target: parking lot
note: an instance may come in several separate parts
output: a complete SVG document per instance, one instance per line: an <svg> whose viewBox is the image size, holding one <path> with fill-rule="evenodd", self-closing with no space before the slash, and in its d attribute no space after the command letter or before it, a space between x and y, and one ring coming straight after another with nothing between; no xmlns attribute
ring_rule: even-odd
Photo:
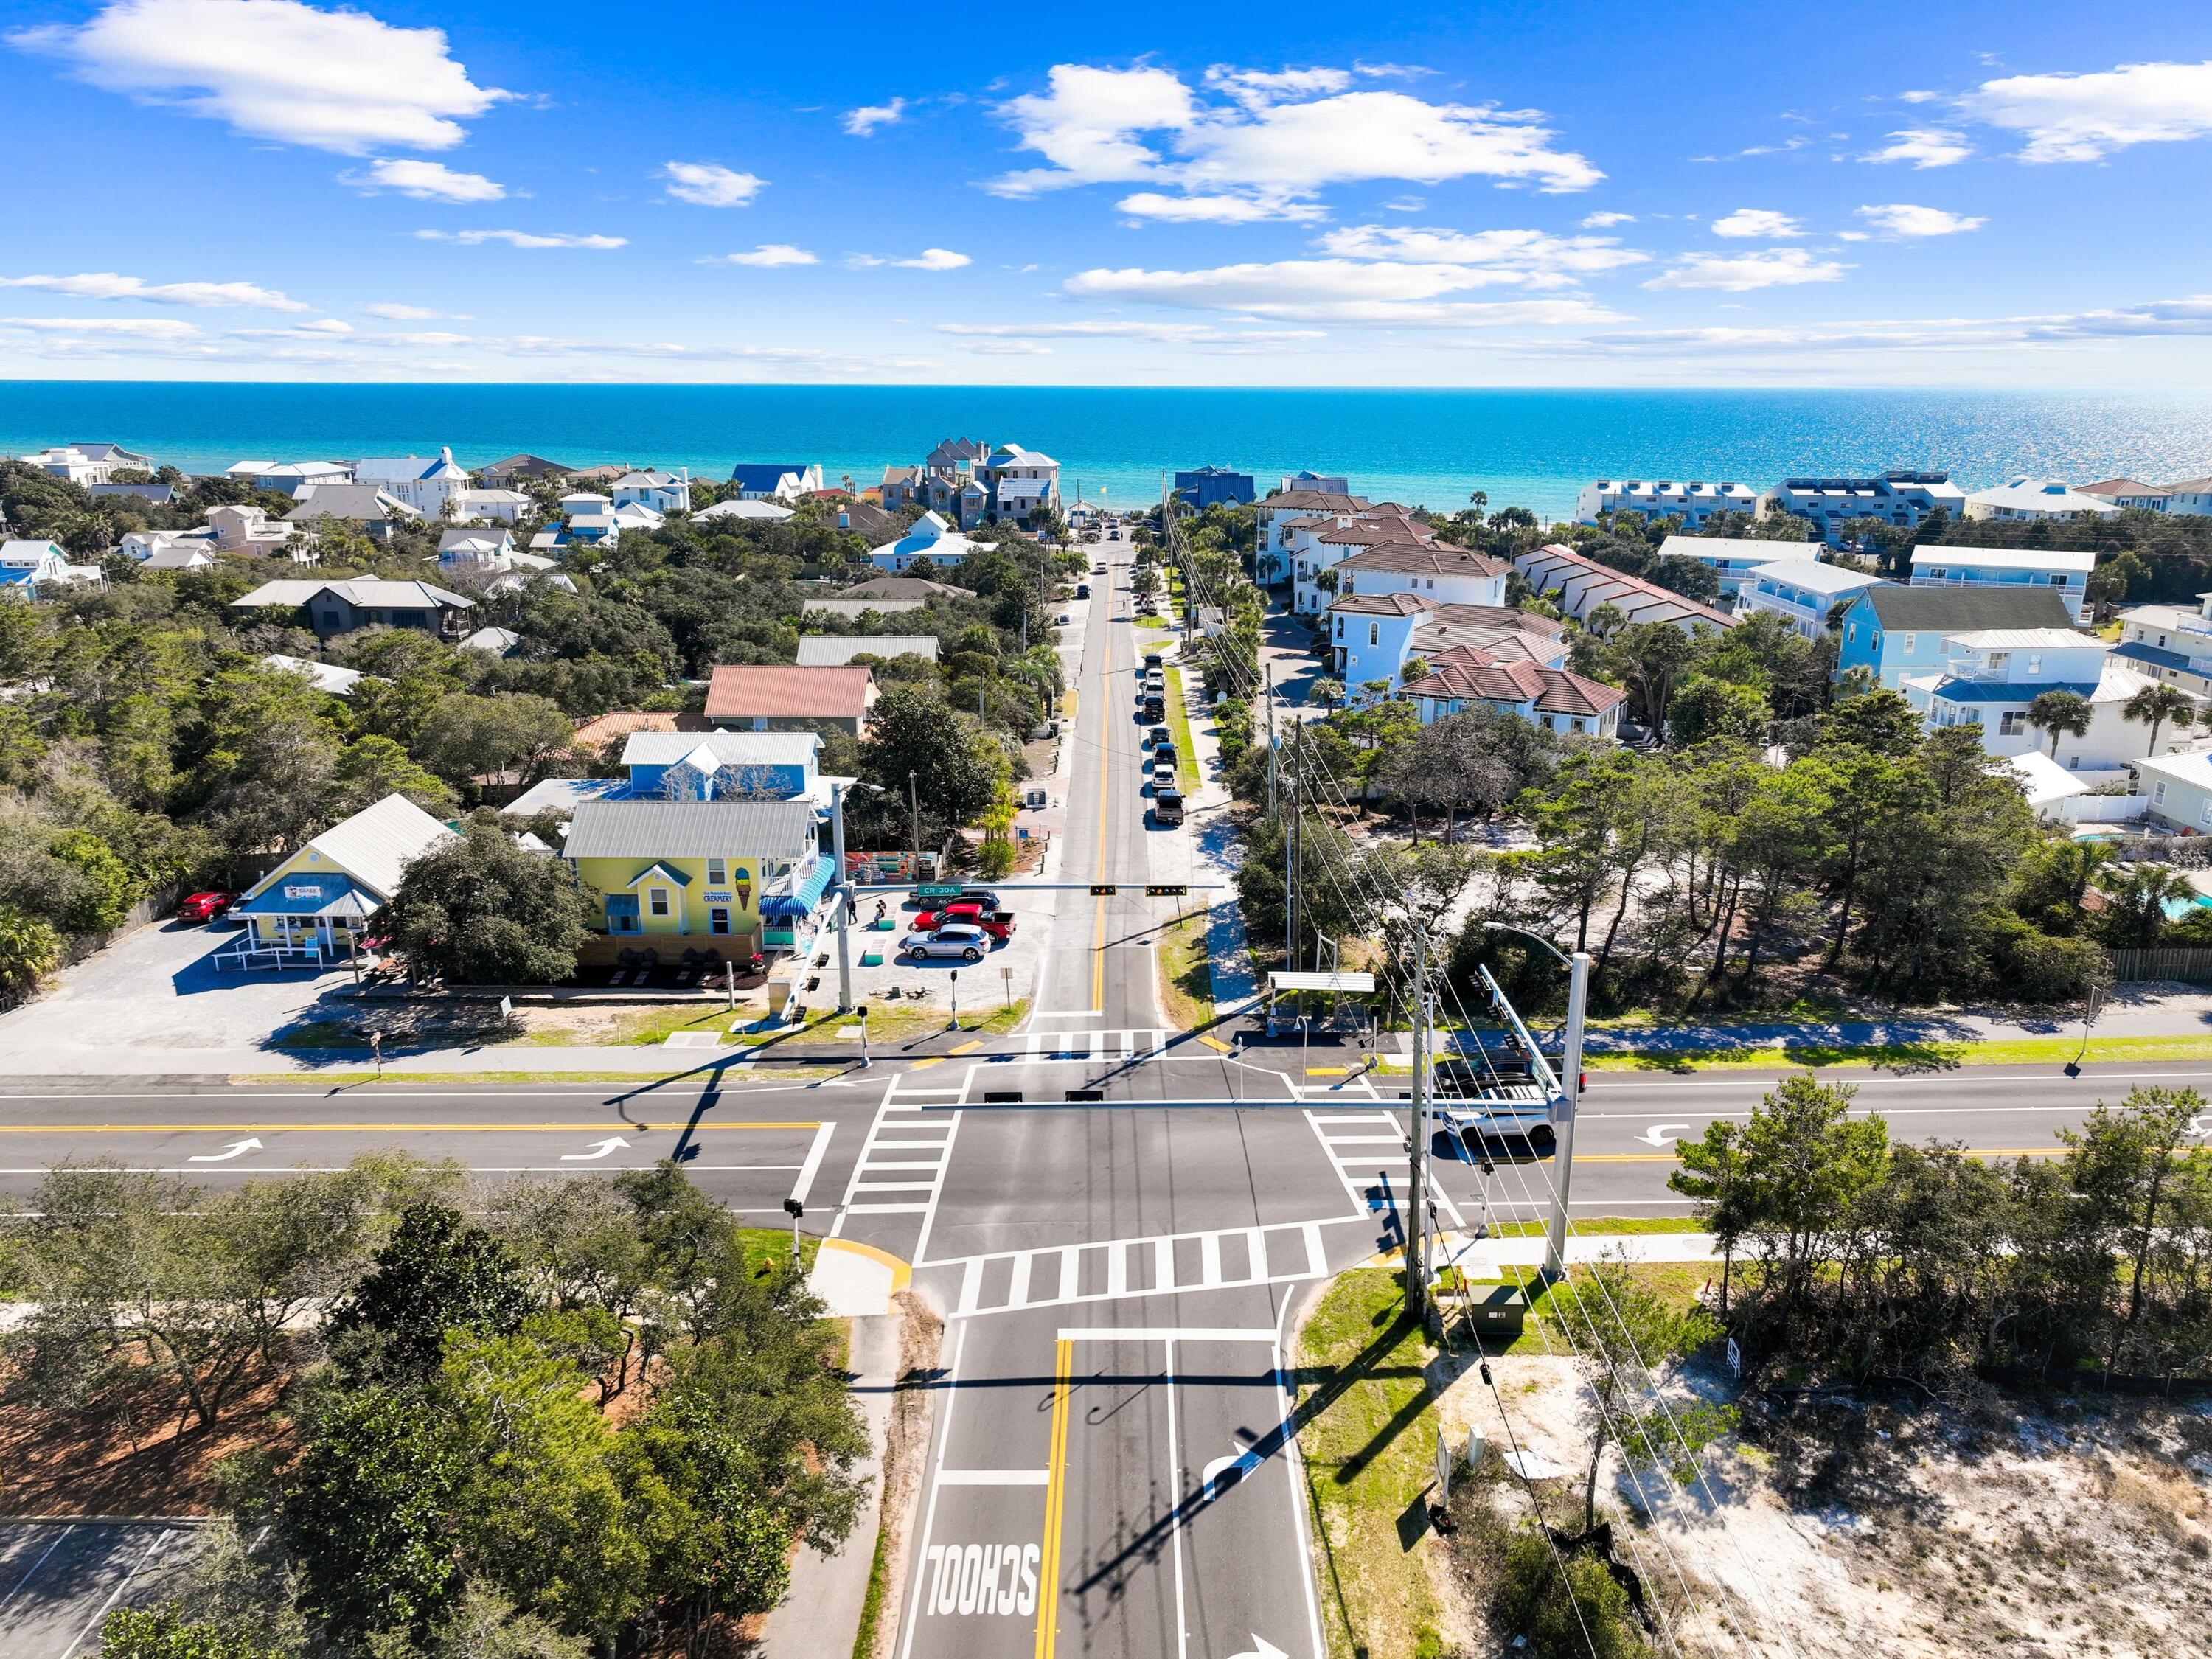
<svg viewBox="0 0 2212 1659"><path fill-rule="evenodd" d="M0 1651L9 1659L70 1659L98 1652L100 1624L116 1606L152 1605L170 1593L199 1544L199 1528L194 1521L156 1520L0 1522Z"/></svg>

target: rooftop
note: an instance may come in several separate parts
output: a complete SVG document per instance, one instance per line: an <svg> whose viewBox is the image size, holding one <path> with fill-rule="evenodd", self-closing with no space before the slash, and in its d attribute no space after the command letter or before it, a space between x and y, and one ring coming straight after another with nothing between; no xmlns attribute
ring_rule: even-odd
<svg viewBox="0 0 2212 1659"><path fill-rule="evenodd" d="M712 675L704 708L710 719L768 718L857 720L866 715L872 684L872 671L864 666L807 666L774 665L716 665Z"/></svg>
<svg viewBox="0 0 2212 1659"><path fill-rule="evenodd" d="M2049 587L1985 588L1888 586L1869 588L1855 603L1869 605L1885 630L1943 633L1978 628L2060 628L2070 626L2075 617L2060 592Z"/></svg>
<svg viewBox="0 0 2212 1659"><path fill-rule="evenodd" d="M2097 556L2093 551L2037 549L1962 547L1921 545L1913 550L1912 568L1915 574L1937 568L1975 567L2003 570L2076 572L2086 574L2094 569Z"/></svg>
<svg viewBox="0 0 2212 1659"><path fill-rule="evenodd" d="M758 859L797 860L815 851L817 812L811 805L795 802L738 800L673 802L638 799L588 799L576 803L563 853L569 859L600 858L677 859L740 855Z"/></svg>
<svg viewBox="0 0 2212 1659"><path fill-rule="evenodd" d="M808 635L799 638L796 664L804 667L849 664L855 656L863 654L887 658L912 654L934 661L939 656L939 642L937 635Z"/></svg>

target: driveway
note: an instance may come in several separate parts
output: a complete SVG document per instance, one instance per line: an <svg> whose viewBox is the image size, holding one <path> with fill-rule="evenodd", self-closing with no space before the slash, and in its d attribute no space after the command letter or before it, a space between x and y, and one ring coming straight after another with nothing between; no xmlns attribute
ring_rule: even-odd
<svg viewBox="0 0 2212 1659"><path fill-rule="evenodd" d="M73 1659L99 1651L98 1627L116 1607L150 1605L174 1591L176 1578L199 1544L198 1526L191 1522L100 1520L0 1522L0 1650L12 1659Z"/></svg>
<svg viewBox="0 0 2212 1659"><path fill-rule="evenodd" d="M217 973L210 962L214 952L239 937L236 928L162 922L139 928L58 975L40 1000L0 1016L0 1069L35 1075L59 1054L108 1053L118 1048L177 1052L179 1071L191 1071L191 1052L264 1048L279 1031L302 1019L332 1017L332 1008L317 1006L325 992L351 983L349 970Z"/></svg>

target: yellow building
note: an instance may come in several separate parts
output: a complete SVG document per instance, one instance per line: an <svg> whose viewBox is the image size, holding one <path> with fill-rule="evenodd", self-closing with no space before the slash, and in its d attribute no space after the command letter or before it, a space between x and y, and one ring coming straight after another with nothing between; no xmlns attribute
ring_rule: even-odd
<svg viewBox="0 0 2212 1659"><path fill-rule="evenodd" d="M730 951L799 948L834 874L833 861L817 843L818 812L801 801L615 799L582 801L576 805L562 853L576 866L581 882L604 899L603 929L610 938L649 944L675 937L731 943L719 947Z"/></svg>
<svg viewBox="0 0 2212 1659"><path fill-rule="evenodd" d="M240 966L318 965L349 956L362 923L396 892L405 865L452 835L448 827L396 793L339 823L300 848L256 883L230 913L247 921L247 933L220 955L241 957Z"/></svg>

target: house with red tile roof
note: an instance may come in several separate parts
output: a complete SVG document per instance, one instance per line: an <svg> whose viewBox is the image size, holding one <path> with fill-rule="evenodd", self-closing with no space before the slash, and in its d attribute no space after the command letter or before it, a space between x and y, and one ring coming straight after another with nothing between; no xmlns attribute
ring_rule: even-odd
<svg viewBox="0 0 2212 1659"><path fill-rule="evenodd" d="M739 665L717 666L713 670L705 705L706 718L715 726L723 729L842 731L858 735L878 693L871 670L862 665Z"/></svg>
<svg viewBox="0 0 2212 1659"><path fill-rule="evenodd" d="M1558 733L1615 738L1626 693L1563 668L1523 659L1509 661L1471 646L1460 646L1442 653L1429 663L1429 673L1406 684L1404 694L1413 701L1423 725L1480 702L1504 713L1514 714Z"/></svg>

